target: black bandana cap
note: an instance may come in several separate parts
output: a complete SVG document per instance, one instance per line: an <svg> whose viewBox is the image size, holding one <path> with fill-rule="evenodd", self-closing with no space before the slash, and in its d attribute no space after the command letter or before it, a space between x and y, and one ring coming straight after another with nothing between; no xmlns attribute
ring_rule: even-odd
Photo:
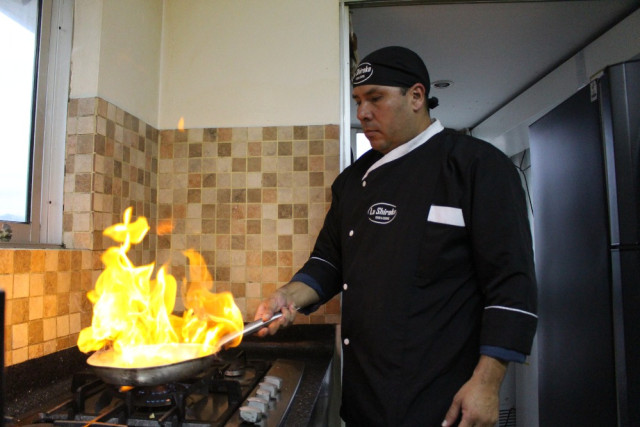
<svg viewBox="0 0 640 427"><path fill-rule="evenodd" d="M410 49L398 46L389 46L377 50L369 54L362 59L357 68L352 79L353 88L362 85L376 85L400 87L411 87L416 83L420 83L424 85L427 98L430 90L430 79L426 66L420 57ZM438 104L438 99L433 97L428 99L429 108L435 108Z"/></svg>

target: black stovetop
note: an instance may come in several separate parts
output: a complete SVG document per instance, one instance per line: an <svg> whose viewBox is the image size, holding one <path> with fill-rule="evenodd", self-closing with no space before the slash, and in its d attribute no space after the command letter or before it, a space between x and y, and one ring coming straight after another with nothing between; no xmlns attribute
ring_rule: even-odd
<svg viewBox="0 0 640 427"><path fill-rule="evenodd" d="M86 356L74 347L51 355L7 368L5 400L6 404L5 415L10 416L9 423L24 424L25 420L38 419L40 412L49 411L56 406L72 405L79 406L72 391L85 382L88 389L99 387L99 392L90 396L82 418L87 420L115 398L120 401L121 410L130 415L136 411L141 412L136 415L141 420L148 419L151 412L153 418L167 416L164 425L170 425L173 413L165 414L164 409L133 409L130 396L120 395L118 390L111 390L109 386L102 384L95 385L91 372L86 370ZM305 366L302 380L282 425L299 425L308 417L315 402L320 385L333 355L335 328L331 325L296 325L282 331L275 336L266 338L246 337L240 347L231 351L242 353L248 358L257 362L256 371L268 370L279 359L299 361ZM206 380L196 378L189 384L180 384L177 390L168 391L169 396L161 399L181 400L181 396L192 394L203 395L202 389L231 388L233 396L223 395L212 394L205 400L200 399L200 407L209 409L192 410L189 416L195 422L191 425L223 425L229 417L224 411L237 411L238 401L246 403L246 397L257 385L242 379L246 384L240 387L232 385L224 375L225 361L220 361L221 365L213 368ZM118 415L105 420L114 424L122 422L122 416ZM123 421L131 425L146 425L142 422ZM209 422L199 424L195 421L205 417ZM237 388L242 389L240 394L233 392ZM187 411L173 408L173 412Z"/></svg>

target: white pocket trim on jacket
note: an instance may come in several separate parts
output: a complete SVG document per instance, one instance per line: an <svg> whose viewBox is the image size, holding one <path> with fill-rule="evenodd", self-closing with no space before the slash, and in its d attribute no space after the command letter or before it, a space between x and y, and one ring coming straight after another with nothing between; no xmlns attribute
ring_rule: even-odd
<svg viewBox="0 0 640 427"><path fill-rule="evenodd" d="M462 213L462 209L458 208L443 206L431 205L428 216L427 221L432 222L444 224L461 227L464 227L465 225L464 219Z"/></svg>

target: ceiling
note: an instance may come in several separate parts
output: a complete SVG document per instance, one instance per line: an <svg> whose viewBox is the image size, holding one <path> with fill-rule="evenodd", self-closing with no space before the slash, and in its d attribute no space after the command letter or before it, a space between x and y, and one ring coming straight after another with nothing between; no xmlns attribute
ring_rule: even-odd
<svg viewBox="0 0 640 427"><path fill-rule="evenodd" d="M640 6L640 0L504 1L459 1L452 4L427 4L423 1L404 1L382 6L385 2L379 0L350 5L352 29L357 38L357 51L360 59L373 50L387 45L401 45L415 50L424 60L429 70L431 81L449 80L454 83L447 89L432 89L430 95L438 98L441 104L432 112L432 116L441 120L444 126L456 129L472 129L549 72L568 59ZM351 104L352 124L358 128L359 123L355 116L355 104Z"/></svg>

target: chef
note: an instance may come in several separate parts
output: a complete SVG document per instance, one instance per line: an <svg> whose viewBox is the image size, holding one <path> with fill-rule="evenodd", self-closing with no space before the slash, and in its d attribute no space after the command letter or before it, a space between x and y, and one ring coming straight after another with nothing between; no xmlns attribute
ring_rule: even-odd
<svg viewBox="0 0 640 427"><path fill-rule="evenodd" d="M523 362L529 353L536 326L536 291L531 238L524 195L516 168L504 154L486 142L444 128L440 122L431 118L429 110L437 106L437 98L429 98L430 77L421 58L409 49L393 46L377 50L362 59L354 75L352 96L358 106L357 115L372 149L343 171L332 185L332 203L309 260L286 285L261 302L255 317L266 320L279 310L285 315L260 333L273 333L292 322L299 307L310 311L342 292L342 327L343 381L341 416L348 426L493 426L498 418L499 390L508 362Z"/></svg>

